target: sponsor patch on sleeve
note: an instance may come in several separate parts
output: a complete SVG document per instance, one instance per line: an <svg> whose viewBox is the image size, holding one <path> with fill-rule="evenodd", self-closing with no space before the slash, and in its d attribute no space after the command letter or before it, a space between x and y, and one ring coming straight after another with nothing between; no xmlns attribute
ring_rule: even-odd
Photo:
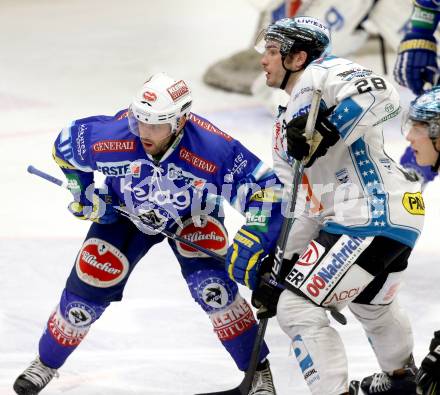
<svg viewBox="0 0 440 395"><path fill-rule="evenodd" d="M402 203L404 207L410 214L415 215L425 215L425 207L423 198L421 193L419 192L414 193L406 192L403 197L402 199Z"/></svg>

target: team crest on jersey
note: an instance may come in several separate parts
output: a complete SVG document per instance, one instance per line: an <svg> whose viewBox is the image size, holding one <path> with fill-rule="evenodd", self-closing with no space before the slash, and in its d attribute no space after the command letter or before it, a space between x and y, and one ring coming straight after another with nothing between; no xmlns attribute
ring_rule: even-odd
<svg viewBox="0 0 440 395"><path fill-rule="evenodd" d="M185 171L181 168L177 166L173 163L168 163L168 170L167 175L169 180L182 180L188 185L198 190L203 189L206 183L205 179L198 177L189 172Z"/></svg>
<svg viewBox="0 0 440 395"><path fill-rule="evenodd" d="M74 347L80 344L88 332L90 326L81 327L75 326L65 319L61 314L58 307L50 317L48 321L47 326L48 331L56 342L60 345L64 347Z"/></svg>
<svg viewBox="0 0 440 395"><path fill-rule="evenodd" d="M110 287L119 283L126 277L129 269L129 263L126 257L113 245L103 240L96 238L91 238L86 240L81 249L76 260L76 273L81 281L92 286L102 288Z"/></svg>
<svg viewBox="0 0 440 395"><path fill-rule="evenodd" d="M404 207L410 214L415 215L425 215L425 207L423 198L421 193L419 192L414 193L406 192L403 197L402 199L402 203Z"/></svg>
<svg viewBox="0 0 440 395"><path fill-rule="evenodd" d="M69 322L76 327L80 327L89 326L96 318L95 311L91 307L86 304L82 302L72 302L67 305L65 309L66 313L66 317Z"/></svg>
<svg viewBox="0 0 440 395"><path fill-rule="evenodd" d="M228 246L228 241L226 229L221 222L211 216L207 216L202 225L196 224L192 218L190 218L184 221L182 227L175 233L178 235L189 241L207 249L211 250L215 253L221 255L225 254ZM178 251L182 256L190 258L199 257L208 257L205 253L199 251L192 247L180 242L176 242L176 244Z"/></svg>
<svg viewBox="0 0 440 395"><path fill-rule="evenodd" d="M223 280L216 278L208 278L199 285L199 292L202 299L204 303L211 307L215 309L220 309L224 307L232 301L232 292L228 290L228 288Z"/></svg>

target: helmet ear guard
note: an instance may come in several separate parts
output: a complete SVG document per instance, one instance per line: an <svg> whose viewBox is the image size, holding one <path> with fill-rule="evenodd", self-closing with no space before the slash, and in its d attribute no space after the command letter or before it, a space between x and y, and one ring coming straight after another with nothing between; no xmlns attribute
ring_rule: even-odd
<svg viewBox="0 0 440 395"><path fill-rule="evenodd" d="M134 97L129 108L129 123L130 129L133 133L138 135L138 122L149 124L171 124L171 133L175 134L179 129L182 117L188 117L191 109L192 101L192 97L190 89L183 80L176 80L172 78L164 73L157 73L148 79Z"/></svg>

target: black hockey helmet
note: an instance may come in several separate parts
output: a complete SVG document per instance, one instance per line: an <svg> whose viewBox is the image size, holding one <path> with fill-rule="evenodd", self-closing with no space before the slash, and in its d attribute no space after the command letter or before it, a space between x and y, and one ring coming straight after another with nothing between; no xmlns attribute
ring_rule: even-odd
<svg viewBox="0 0 440 395"><path fill-rule="evenodd" d="M330 51L330 32L328 27L315 18L304 16L291 18L283 18L271 24L260 34L259 38L265 41L277 41L280 45L280 53L283 59L289 54L300 51L304 51L309 55L305 66L320 57L327 55Z"/></svg>

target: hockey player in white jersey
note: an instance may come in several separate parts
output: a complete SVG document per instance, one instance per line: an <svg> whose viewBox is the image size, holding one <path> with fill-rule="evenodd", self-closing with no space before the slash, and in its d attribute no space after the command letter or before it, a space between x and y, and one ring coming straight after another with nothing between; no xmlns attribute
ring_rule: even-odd
<svg viewBox="0 0 440 395"><path fill-rule="evenodd" d="M390 83L372 71L345 59L329 56L330 38L328 29L319 20L309 17L284 18L270 25L263 33L259 46L264 54L261 61L268 86L285 90L291 96L287 108L281 108L274 128L273 141L274 169L283 183L289 185L292 178L292 159L302 160L306 167L303 180L306 193L298 196L294 224L290 234L284 261L292 266L284 281L286 289L279 295L278 289L262 282L253 294L253 305L266 307L272 315L277 315L280 326L292 340L295 355L312 395L334 395L349 394L347 361L343 344L336 330L331 327L325 309L340 310L347 305L362 325L371 343L379 364L388 381L381 388L374 382L365 382L363 389L366 394L415 394L415 370L412 358L413 339L409 320L397 302L396 296L408 258L423 226L424 206L418 183L409 181L406 174L384 153L382 124L399 112L399 96ZM313 140L309 141L303 136L313 93L317 89L321 89L323 93ZM243 269L249 278L260 275L258 264Z"/></svg>

